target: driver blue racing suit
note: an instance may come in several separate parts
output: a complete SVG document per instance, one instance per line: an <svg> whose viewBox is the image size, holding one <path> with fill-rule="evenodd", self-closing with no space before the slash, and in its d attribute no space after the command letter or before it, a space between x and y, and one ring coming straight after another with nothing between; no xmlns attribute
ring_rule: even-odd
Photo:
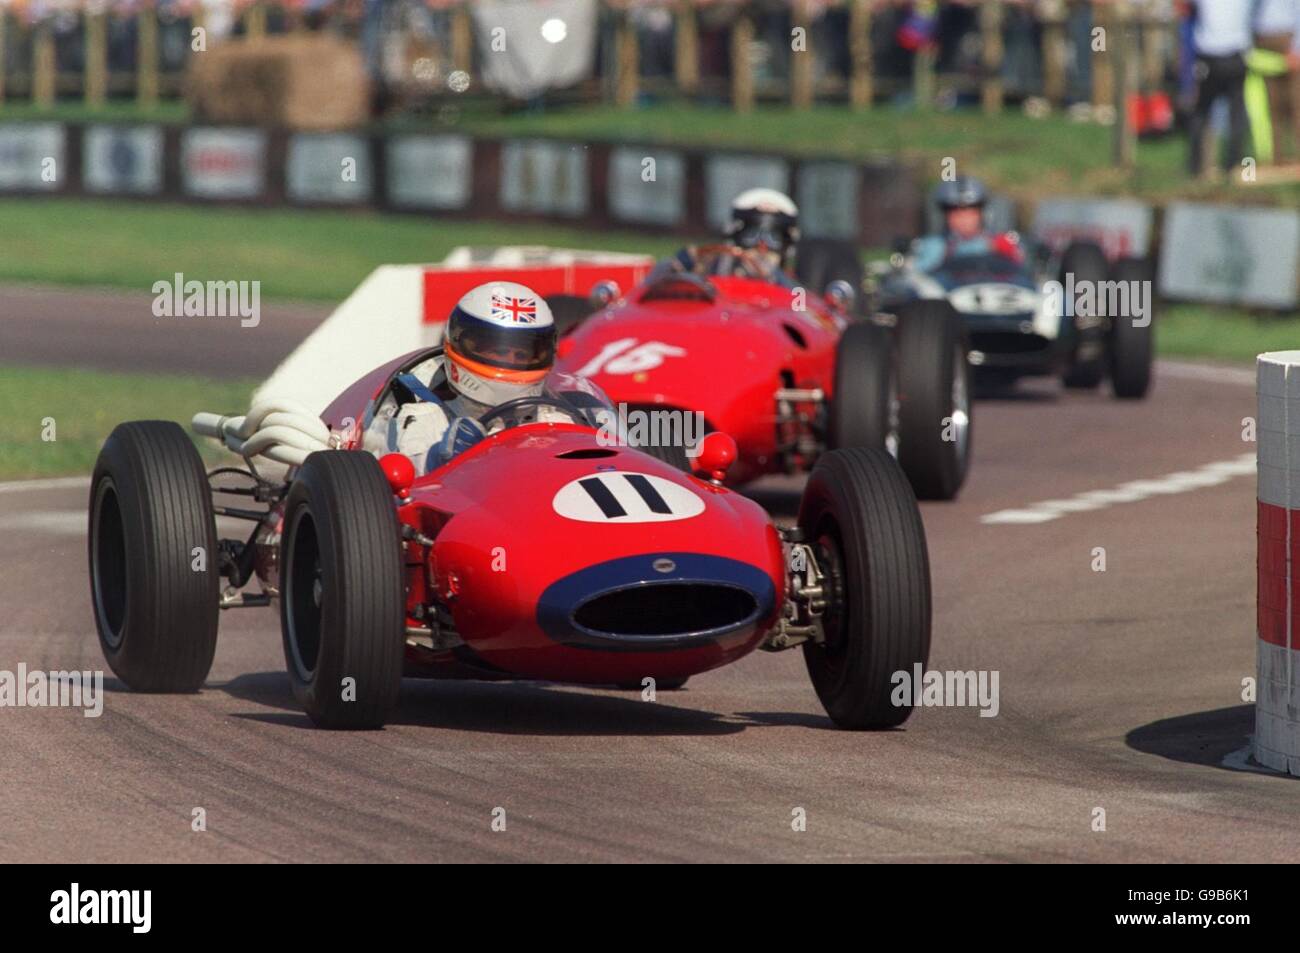
<svg viewBox="0 0 1300 953"><path fill-rule="evenodd" d="M913 267L922 272L933 272L942 266L949 258L999 254L1014 260L1023 260L1023 249L1009 233L996 233L983 232L968 239L961 239L948 235L931 235L920 238L913 243L911 251Z"/></svg>

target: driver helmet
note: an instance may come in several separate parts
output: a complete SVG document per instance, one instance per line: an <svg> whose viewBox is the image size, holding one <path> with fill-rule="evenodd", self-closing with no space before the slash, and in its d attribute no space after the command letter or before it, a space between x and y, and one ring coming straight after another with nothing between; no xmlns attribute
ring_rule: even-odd
<svg viewBox="0 0 1300 953"><path fill-rule="evenodd" d="M776 190L767 188L753 188L743 192L733 200L725 234L732 243L740 248L756 250L771 256L771 263L778 267L784 267L792 256L800 236L797 206L788 196Z"/></svg>
<svg viewBox="0 0 1300 953"><path fill-rule="evenodd" d="M953 180L942 182L935 191L935 200L940 209L945 212L954 209L972 207L983 209L988 200L987 189L981 180L972 176L960 175Z"/></svg>
<svg viewBox="0 0 1300 953"><path fill-rule="evenodd" d="M494 281L477 286L461 298L448 319L444 339L445 366L448 382L461 395L482 405L495 406L516 398L540 395L555 358L556 330L551 310L542 297L524 285L506 281Z"/></svg>

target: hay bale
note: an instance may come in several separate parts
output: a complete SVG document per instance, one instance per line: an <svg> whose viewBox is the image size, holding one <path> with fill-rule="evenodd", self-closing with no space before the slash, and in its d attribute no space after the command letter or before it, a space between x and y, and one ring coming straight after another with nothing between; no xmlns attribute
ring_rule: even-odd
<svg viewBox="0 0 1300 953"><path fill-rule="evenodd" d="M369 119L370 81L356 45L328 35L294 35L247 39L233 39L191 57L185 83L186 97L196 119L206 122L281 126L293 129L318 130L351 127L365 123Z"/></svg>

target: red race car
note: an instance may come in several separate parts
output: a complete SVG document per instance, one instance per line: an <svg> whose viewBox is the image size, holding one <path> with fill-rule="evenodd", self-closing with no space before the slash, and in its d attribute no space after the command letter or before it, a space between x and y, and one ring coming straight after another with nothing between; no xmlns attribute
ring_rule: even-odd
<svg viewBox="0 0 1300 953"><path fill-rule="evenodd" d="M765 474L808 470L826 450L860 446L886 449L897 457L919 498L954 498L966 476L971 452L971 413L966 340L960 320L941 310L917 312L904 322L884 314L860 321L853 317L856 293L846 281L831 282L825 297L781 283L745 276L744 251L724 245L695 250L700 267L692 272L657 270L624 297L610 281L593 288L592 304L601 308L560 340L559 367L592 380L625 410L703 413L704 427L732 434L739 445L739 461L729 472L729 483L740 484ZM686 466L685 448L660 448L660 456Z"/></svg>
<svg viewBox="0 0 1300 953"><path fill-rule="evenodd" d="M520 678L641 687L647 676L665 689L759 649L802 647L815 690L836 725L861 729L898 725L911 709L891 703L891 676L927 662L930 637L930 580L925 537L915 498L896 462L882 451L859 448L823 453L805 488L797 528L780 531L757 504L721 485L736 446L723 432L708 435L695 458L696 476L601 436L613 410L593 386L564 374L552 373L543 396L508 401L480 418L491 434L416 480L409 458L359 450L367 421L420 397L408 384L414 370L441 354L436 347L414 352L374 370L348 388L319 416L285 401L261 404L242 417L195 416L194 430L220 439L248 464L206 472L194 445L178 424L154 421L122 423L109 435L95 467L90 497L89 562L95 621L103 654L122 682L139 691L192 692L202 687L214 658L220 610L278 602L284 654L293 692L314 723L330 728L377 728L393 715L402 677ZM216 519L248 521L247 535L218 539ZM568 422L540 422L540 406L568 414Z"/></svg>

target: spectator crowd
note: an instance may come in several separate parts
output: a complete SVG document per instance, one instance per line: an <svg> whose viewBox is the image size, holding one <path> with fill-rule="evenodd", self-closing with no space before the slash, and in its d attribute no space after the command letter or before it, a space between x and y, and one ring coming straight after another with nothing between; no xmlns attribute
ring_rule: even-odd
<svg viewBox="0 0 1300 953"><path fill-rule="evenodd" d="M1300 0L1128 0L1137 22L1138 96L1162 96L1183 120L1190 139L1189 170L1204 170L1207 132L1221 130L1225 143L1218 164L1232 168L1254 143L1252 154L1288 162L1300 156ZM83 11L107 11L107 55L110 74L136 69L139 13L157 11L159 69L178 74L191 54L192 28L201 22L209 46L249 30L249 8L258 8L265 31L326 30L356 40L380 89L448 76L457 0L122 0L0 0L12 23L48 23L54 32L57 70L73 75L85 67ZM1114 96L1100 81L1099 37L1115 25L1116 0L1004 0L998 5L999 77L1006 100L1034 109L1065 108L1078 118L1114 122ZM698 98L726 101L732 65L732 29L743 12L755 25L749 59L760 94L779 99L790 84L793 28L807 23L806 49L814 56L817 88L833 90L851 71L856 51L851 39L855 0L804 0L798 12L792 0L693 0ZM875 97L904 102L914 95L918 57L942 80L936 87L940 107L978 102L980 84L991 68L983 43L989 27L979 0L865 0L870 13L868 45ZM642 96L669 94L677 65L679 0L565 0L593 19L592 89L608 83L617 69L616 28L629 23L635 31ZM4 59L8 73L31 68L29 30L6 30ZM469 7L492 5L499 15L508 16L512 0L471 0Z"/></svg>

